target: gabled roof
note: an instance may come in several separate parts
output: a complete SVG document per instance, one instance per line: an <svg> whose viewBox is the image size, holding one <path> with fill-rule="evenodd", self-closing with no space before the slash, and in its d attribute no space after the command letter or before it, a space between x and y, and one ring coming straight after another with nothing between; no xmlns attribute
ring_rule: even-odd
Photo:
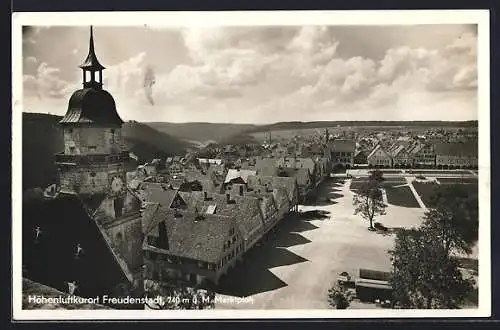
<svg viewBox="0 0 500 330"><path fill-rule="evenodd" d="M237 194L231 194L230 201L228 204L226 194L207 193L207 200L205 200L205 192L193 192L189 193L180 193L182 197L186 202L189 210L193 212L196 208L201 213L207 213L207 211L213 207L215 207L215 214L231 217L231 218L235 219L237 225L244 238L247 238L251 232L261 226L262 220L263 219L255 217L260 214L259 212L259 203L257 198L246 195L240 196Z"/></svg>
<svg viewBox="0 0 500 330"><path fill-rule="evenodd" d="M395 145L395 146L391 148L392 149L388 152L392 157L396 157L398 156L405 150L405 146L403 145Z"/></svg>
<svg viewBox="0 0 500 330"><path fill-rule="evenodd" d="M478 156L478 142L469 142L465 143L457 142L452 142L450 143L441 143L435 144L435 149L436 155L456 156L471 157Z"/></svg>
<svg viewBox="0 0 500 330"><path fill-rule="evenodd" d="M143 206L141 213L142 227L143 232L149 232L151 228L151 224L153 219L153 217L160 205L161 204L157 203L146 202Z"/></svg>
<svg viewBox="0 0 500 330"><path fill-rule="evenodd" d="M162 206L154 213L151 230L145 235L159 237L158 225L161 221L165 223L168 245L168 249L159 248L152 245L145 239L143 249L174 256L206 262L217 263L222 256L224 244L229 236L230 229L235 228L235 221L231 218L215 214L204 214L201 219L197 217L196 213L182 210L173 210Z"/></svg>
<svg viewBox="0 0 500 330"><path fill-rule="evenodd" d="M166 207L170 207L173 201L177 195L179 191L173 189L169 189L165 184L153 183L143 183L141 186L141 191L140 195L145 201L153 203L157 203L161 205Z"/></svg>
<svg viewBox="0 0 500 330"><path fill-rule="evenodd" d="M248 178L248 176L257 174L255 170L246 170L242 169L242 170L233 169L229 169L227 173L225 178L224 183L228 183L235 179L240 178L244 181L242 182L247 182Z"/></svg>
<svg viewBox="0 0 500 330"><path fill-rule="evenodd" d="M373 156L376 152L380 150L381 151L389 158L391 158L391 156L383 149L385 148L382 148L380 144L377 144L373 150L371 151L367 157L368 158L374 157Z"/></svg>
<svg viewBox="0 0 500 330"><path fill-rule="evenodd" d="M356 144L354 140L348 139L336 139L334 140L329 142L328 144L332 152L355 152L356 146Z"/></svg>
<svg viewBox="0 0 500 330"><path fill-rule="evenodd" d="M268 188L272 190L279 188L284 189L287 197L290 202L295 199L296 190L297 186L297 179L294 177L289 177L267 176L262 176L253 176L249 177L248 184L249 187L253 187L267 185ZM294 173L297 170L293 169Z"/></svg>

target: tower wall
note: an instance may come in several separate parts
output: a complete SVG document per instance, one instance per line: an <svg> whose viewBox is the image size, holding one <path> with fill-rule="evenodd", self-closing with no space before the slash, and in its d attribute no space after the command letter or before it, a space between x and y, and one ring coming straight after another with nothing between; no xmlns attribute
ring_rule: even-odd
<svg viewBox="0 0 500 330"><path fill-rule="evenodd" d="M131 271L135 271L141 266L143 261L142 256L142 244L143 240L142 225L142 221L140 211L141 202L137 197L128 191L126 191L122 194L114 195L108 195L102 202L95 215L95 219L104 229L112 244L113 248L125 262ZM120 215L117 215L115 205L117 199L122 199Z"/></svg>
<svg viewBox="0 0 500 330"><path fill-rule="evenodd" d="M59 175L61 188L62 190L71 191L82 194L103 193L109 192L109 187L111 178L117 175L121 176L123 181L126 182L126 177L124 165L120 163L116 164L89 165L85 166L59 166Z"/></svg>
<svg viewBox="0 0 500 330"><path fill-rule="evenodd" d="M142 224L140 214L137 214L136 216L125 221L121 222L117 222L106 228L107 235L111 238L112 243L124 260L131 271L135 271L141 267L143 263L142 252L143 235L142 230Z"/></svg>
<svg viewBox="0 0 500 330"><path fill-rule="evenodd" d="M118 153L123 151L122 138L122 133L120 128L88 127L66 127L63 129L64 139L64 153L69 155L88 154L103 154Z"/></svg>

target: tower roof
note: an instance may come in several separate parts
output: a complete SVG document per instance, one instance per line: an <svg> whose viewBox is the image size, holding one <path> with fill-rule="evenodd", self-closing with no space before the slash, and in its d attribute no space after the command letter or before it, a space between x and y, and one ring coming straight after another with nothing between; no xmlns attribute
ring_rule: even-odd
<svg viewBox="0 0 500 330"><path fill-rule="evenodd" d="M82 69L92 71L98 71L103 70L106 68L102 65L101 65L96 56L94 48L93 31L92 25L90 28L89 52L84 62L79 67Z"/></svg>
<svg viewBox="0 0 500 330"><path fill-rule="evenodd" d="M84 88L74 92L69 101L67 112L60 122L60 124L97 124L117 126L121 126L123 122L117 112L115 102L112 96L105 90L90 88Z"/></svg>

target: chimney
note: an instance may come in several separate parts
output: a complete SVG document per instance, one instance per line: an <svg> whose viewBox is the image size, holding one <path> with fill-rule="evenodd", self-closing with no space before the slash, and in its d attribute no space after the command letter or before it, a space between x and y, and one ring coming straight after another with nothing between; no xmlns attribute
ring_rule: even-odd
<svg viewBox="0 0 500 330"><path fill-rule="evenodd" d="M239 186L239 195L242 196L243 196L244 188L243 186Z"/></svg>

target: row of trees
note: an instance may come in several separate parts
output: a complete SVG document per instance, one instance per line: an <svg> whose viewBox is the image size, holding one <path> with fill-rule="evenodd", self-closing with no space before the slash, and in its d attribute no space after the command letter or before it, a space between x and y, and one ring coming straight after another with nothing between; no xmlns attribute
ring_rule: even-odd
<svg viewBox="0 0 500 330"><path fill-rule="evenodd" d="M392 282L394 299L398 306L402 308L458 308L467 300L474 288L474 281L470 278L464 278L460 269L461 265L455 256L460 255L469 255L478 238L478 201L477 196L470 196L462 185L451 185L437 190L433 198L434 207L425 214L424 220L421 227L399 231L396 236L394 249L390 251L393 268Z"/></svg>
<svg viewBox="0 0 500 330"><path fill-rule="evenodd" d="M470 195L463 185L452 185L441 186L435 192L431 200L433 207L426 212L423 223L417 228L399 230L396 235L394 248L390 252L393 268L392 282L394 302L397 307L404 308L459 308L471 293L474 286L472 279L463 278L459 262L456 257L458 254L469 255L478 238L478 195ZM369 230L375 230L373 224L376 216L384 214L386 206L383 202L381 194L382 183L384 179L380 171L373 171L366 183L361 186L354 198L355 212L360 214L370 223ZM333 290L330 294L331 303L337 306L345 306L346 301L339 292Z"/></svg>

